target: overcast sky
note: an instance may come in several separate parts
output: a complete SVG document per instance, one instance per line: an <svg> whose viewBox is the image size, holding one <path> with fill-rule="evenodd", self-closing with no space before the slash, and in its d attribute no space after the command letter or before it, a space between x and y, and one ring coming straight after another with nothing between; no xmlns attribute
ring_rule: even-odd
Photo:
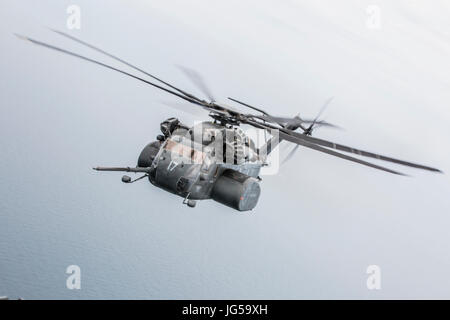
<svg viewBox="0 0 450 320"><path fill-rule="evenodd" d="M225 102L228 95L264 108L276 115L314 117L328 97L335 97L324 117L346 129L342 131L319 129L314 135L363 149L433 166L449 173L450 103L450 4L446 1L272 1L119 1L49 1L0 1L0 176L0 294L16 298L129 298L152 299L175 298L265 298L269 299L330 298L450 298L450 221L449 176L390 166L413 176L399 177L302 148L277 174L263 177L260 201L252 213L240 213L212 201L200 201L194 210L182 205L182 199L156 188L145 180L128 186L120 182L121 174L93 172L93 165L134 166L141 149L159 134L159 123L174 115L188 125L207 117L163 105L177 100L144 84L105 69L18 40L12 33L19 33L97 58L116 66L118 64L49 31L46 26L62 30L109 51L195 94L201 94L175 66L180 64L197 70L204 76L218 100ZM65 270L70 264L81 267L81 290L67 290ZM81 8L81 30L67 30L67 7L73 3ZM370 264L381 267L381 290L368 290L366 269ZM380 23L373 25L371 6L379 11ZM282 156L290 149L281 148Z"/></svg>

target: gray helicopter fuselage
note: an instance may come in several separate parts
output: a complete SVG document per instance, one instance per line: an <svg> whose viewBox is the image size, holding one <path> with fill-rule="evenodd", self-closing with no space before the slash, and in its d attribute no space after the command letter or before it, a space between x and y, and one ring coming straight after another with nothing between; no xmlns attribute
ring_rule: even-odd
<svg viewBox="0 0 450 320"><path fill-rule="evenodd" d="M141 167L150 164L149 179L152 184L174 194L190 200L197 200L212 199L241 211L251 210L255 207L260 194L259 179L258 175L264 162L259 158L254 142L238 127L228 127L212 122L203 122L192 127L188 128L181 124L175 119L169 119L160 125L165 137L159 136L159 140L146 146L139 157L138 166Z"/></svg>

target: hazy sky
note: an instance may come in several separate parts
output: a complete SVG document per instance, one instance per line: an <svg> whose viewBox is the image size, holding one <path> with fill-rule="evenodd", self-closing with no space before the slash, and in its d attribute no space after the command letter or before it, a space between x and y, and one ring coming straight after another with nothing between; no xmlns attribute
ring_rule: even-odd
<svg viewBox="0 0 450 320"><path fill-rule="evenodd" d="M0 171L0 294L28 299L51 298L130 298L151 299L174 298L322 298L450 298L450 202L449 176L395 167L413 177L394 176L302 148L276 175L263 177L261 198L252 213L240 213L212 201L199 202L194 210L182 205L182 199L156 188L146 181L127 186L119 181L122 174L93 172L93 165L134 166L141 149L159 134L159 122L174 115L188 125L200 120L199 116L163 105L176 100L148 86L108 70L18 40L12 33L20 33L97 58L117 66L118 64L49 31L46 27L56 28L93 43L195 94L200 94L175 65L183 65L197 70L204 76L219 101L231 96L284 116L298 114L312 118L329 97L335 97L325 114L326 120L342 126L346 131L317 130L314 135L352 146L434 166L449 173L450 103L450 4L446 1L268 1L80 1L21 1L3 0L0 4ZM81 267L81 290L67 290L65 270L70 264ZM366 289L366 267L377 264L381 269L381 290ZM74 3L81 8L81 30L67 30L67 7ZM381 19L378 27L373 28L367 9L370 4L378 7Z"/></svg>

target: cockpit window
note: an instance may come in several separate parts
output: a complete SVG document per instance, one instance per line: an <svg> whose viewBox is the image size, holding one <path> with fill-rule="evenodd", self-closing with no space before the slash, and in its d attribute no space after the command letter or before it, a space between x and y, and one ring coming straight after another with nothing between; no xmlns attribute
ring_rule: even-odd
<svg viewBox="0 0 450 320"><path fill-rule="evenodd" d="M166 144L164 148L169 151L185 158L189 159L194 163L202 163L205 157L205 153L201 151L193 149L193 148L182 143L175 142L174 140L170 139L168 139Z"/></svg>

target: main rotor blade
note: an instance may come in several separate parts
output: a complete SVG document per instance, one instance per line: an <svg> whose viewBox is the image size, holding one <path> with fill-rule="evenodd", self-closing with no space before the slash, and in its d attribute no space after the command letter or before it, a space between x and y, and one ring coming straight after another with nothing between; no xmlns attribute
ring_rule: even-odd
<svg viewBox="0 0 450 320"><path fill-rule="evenodd" d="M281 129L279 132L279 135L280 140L286 140L296 144L324 153L353 162L361 164L372 168L399 175L406 175L402 173L382 166L381 166L356 158L343 154L337 152L314 144L303 140L284 132ZM262 129L274 129L267 126L247 119L246 123L255 127Z"/></svg>
<svg viewBox="0 0 450 320"><path fill-rule="evenodd" d="M338 126L325 121L318 121L314 122L314 119L305 119L297 117L292 118L267 115L258 116L258 117L268 122L271 122L279 124L284 126L287 125L297 126L301 124L311 124L315 123L317 125L325 126L335 128L341 128Z"/></svg>
<svg viewBox="0 0 450 320"><path fill-rule="evenodd" d="M178 68L195 84L200 91L208 97L210 103L216 101L214 97L206 83L203 78L199 73L192 69L183 66L177 65Z"/></svg>
<svg viewBox="0 0 450 320"><path fill-rule="evenodd" d="M322 126L332 127L333 128L340 129L340 127L325 121L317 121L318 116L314 119L303 119L298 116L294 117L285 117L273 116L268 113L262 109L253 106L233 98L228 97L230 100L262 113L263 115L254 116L265 121L278 124L279 125L286 128L286 127L290 126L298 128L299 127L305 130L302 125L305 124L314 124ZM327 100L327 101L320 112L318 117L330 102L331 102L332 98Z"/></svg>
<svg viewBox="0 0 450 320"><path fill-rule="evenodd" d="M55 46L27 37L16 34L20 39L27 40L34 44L48 48L69 55L73 56L78 58L101 66L118 72L138 80L148 84L169 93L187 101L191 103L199 105L205 107L202 103L194 99L168 89L139 77L117 68L108 65L98 61L78 54Z"/></svg>
<svg viewBox="0 0 450 320"><path fill-rule="evenodd" d="M353 153L358 155L376 159L394 163L399 164L405 166L412 167L429 171L442 173L442 171L438 169L431 167L402 160L397 159L366 151L361 150L332 142L325 140L313 137L295 132L285 127L279 130L284 130L286 134L291 134L298 138L317 145L323 146L345 152ZM325 104L322 108L318 115L320 115L325 108L331 101L334 98L330 98ZM324 125L324 123L319 120L316 124ZM330 124L329 124L325 122L328 125L335 126Z"/></svg>
<svg viewBox="0 0 450 320"><path fill-rule="evenodd" d="M235 102L240 104L257 111L263 113L264 115L268 115L269 114L265 111L259 108L257 108L248 104L245 103L233 98L229 97L228 98L228 99Z"/></svg>
<svg viewBox="0 0 450 320"><path fill-rule="evenodd" d="M380 170L388 172L394 174L406 176L406 175L400 172L381 166L362 160L343 154L336 152L332 150L321 147L317 145L307 143L302 145L304 146L311 149L332 155L336 157L361 164L370 167Z"/></svg>
<svg viewBox="0 0 450 320"><path fill-rule="evenodd" d="M436 168L431 167L406 161L397 159L366 151L361 150L321 139L305 135L286 128L279 128L272 126L268 124L260 124L252 120L254 126L259 125L266 129L272 130L277 129L280 131L280 138L281 136L281 132L299 139L312 144L323 146L333 149L356 154L358 155L385 161L429 171L442 173L442 171Z"/></svg>
<svg viewBox="0 0 450 320"><path fill-rule="evenodd" d="M140 68L139 68L124 60L97 47L79 39L63 32L53 29L49 29L58 34L74 41L85 46L90 48L107 56L128 66L154 79L173 89L186 96L192 99L198 100L200 103L202 100L191 94L183 90L178 88L163 80L151 74Z"/></svg>
<svg viewBox="0 0 450 320"><path fill-rule="evenodd" d="M431 167L394 158L366 151L361 150L321 139L309 136L303 135L293 131L288 132L288 134L291 134L298 138L310 143L322 146L341 151L351 153L362 156L376 159L398 164L401 165L429 171L442 173L442 171L438 169ZM279 130L285 130L284 128Z"/></svg>

